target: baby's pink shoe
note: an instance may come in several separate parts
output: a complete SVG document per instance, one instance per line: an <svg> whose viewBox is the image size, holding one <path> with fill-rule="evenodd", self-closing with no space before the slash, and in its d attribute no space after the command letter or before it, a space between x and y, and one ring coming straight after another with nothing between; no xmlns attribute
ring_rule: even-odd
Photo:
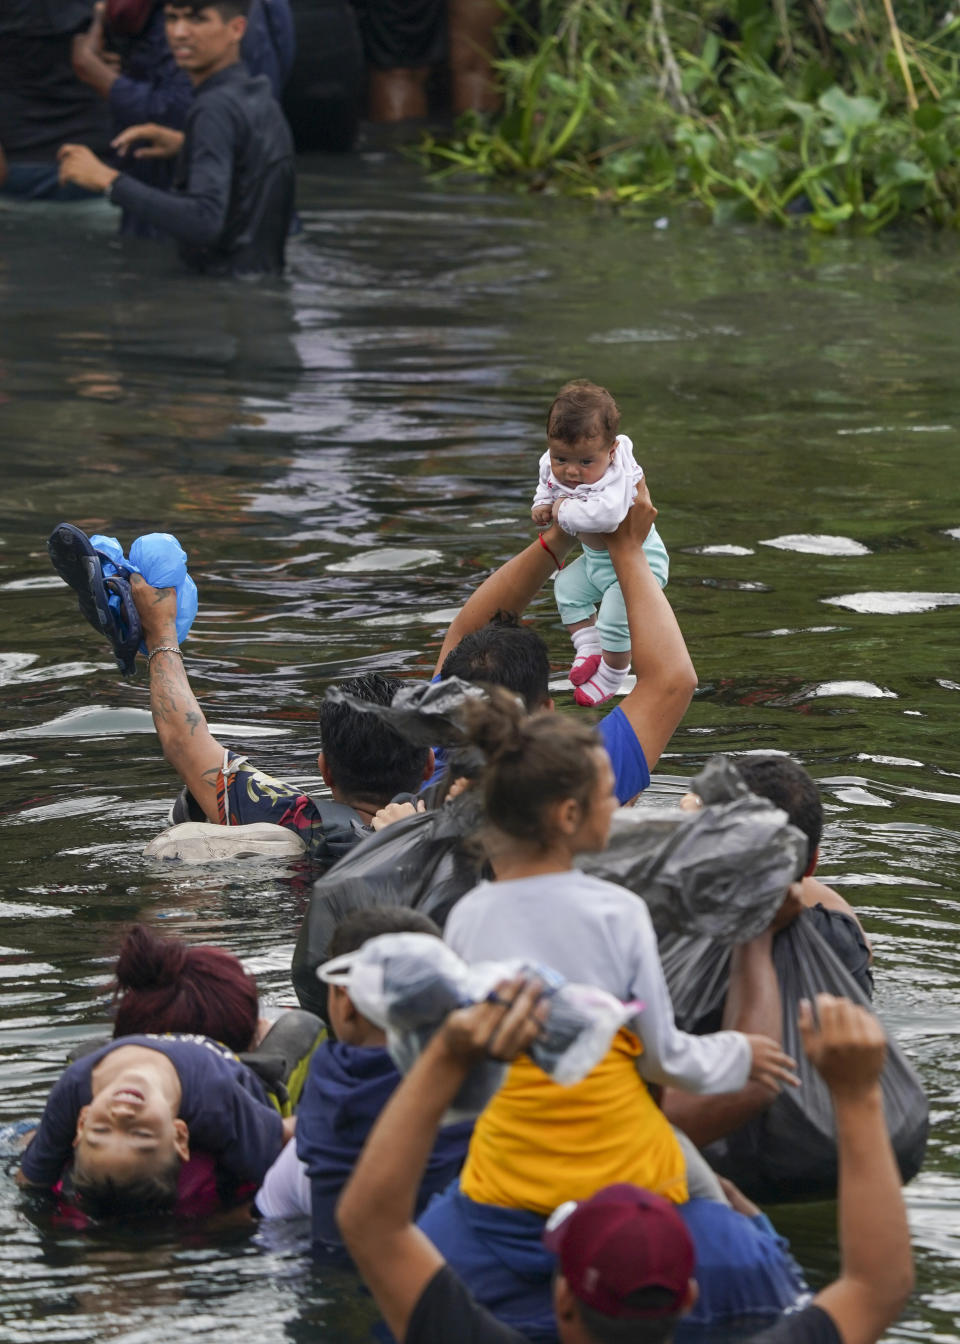
<svg viewBox="0 0 960 1344"><path fill-rule="evenodd" d="M601 660L601 654L594 653L576 656L568 674L569 680L574 687L578 687L592 678L599 667Z"/></svg>
<svg viewBox="0 0 960 1344"><path fill-rule="evenodd" d="M612 698L616 691L607 691L600 687L594 679L590 679L577 687L574 694L575 704L592 707L601 705Z"/></svg>

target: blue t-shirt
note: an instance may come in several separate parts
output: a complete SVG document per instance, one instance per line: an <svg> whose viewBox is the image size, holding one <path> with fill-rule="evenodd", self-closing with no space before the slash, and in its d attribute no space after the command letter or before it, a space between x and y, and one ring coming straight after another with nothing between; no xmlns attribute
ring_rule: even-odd
<svg viewBox="0 0 960 1344"><path fill-rule="evenodd" d="M615 778L615 790L619 803L625 804L650 785L650 773L643 749L629 720L619 705L597 722L596 729L610 758ZM435 768L430 780L426 781L423 788L427 788L442 776L447 768L447 751L441 747L434 747ZM432 678L433 684L442 679L439 673Z"/></svg>
<svg viewBox="0 0 960 1344"><path fill-rule="evenodd" d="M711 1325L722 1320L752 1320L775 1317L808 1301L812 1296L801 1269L791 1253L788 1241L779 1236L763 1212L749 1218L727 1205L696 1197L676 1209L686 1224L696 1248L696 1275L699 1297L684 1320L685 1327Z"/></svg>
<svg viewBox="0 0 960 1344"><path fill-rule="evenodd" d="M282 1121L277 1110L270 1104L260 1079L225 1047L205 1036L181 1034L124 1036L74 1062L64 1072L50 1092L39 1127L22 1160L22 1173L31 1184L54 1186L72 1155L78 1112L92 1101L92 1073L98 1062L115 1049L131 1045L152 1048L168 1058L178 1074L182 1093L178 1115L188 1126L190 1145L213 1155L220 1169L241 1181L260 1181L283 1147Z"/></svg>
<svg viewBox="0 0 960 1344"><path fill-rule="evenodd" d="M478 1203L451 1187L432 1202L417 1222L476 1300L526 1339L555 1339L552 1292L555 1257L542 1243L545 1220L539 1214ZM695 1274L701 1295L691 1319L699 1328L752 1318L756 1321L778 1317L808 1295L808 1289L788 1247L762 1215L752 1220L723 1204L697 1199L676 1207L693 1239L696 1256ZM452 1321L446 1339L473 1338L454 1331ZM408 1331L407 1341L421 1337Z"/></svg>
<svg viewBox="0 0 960 1344"><path fill-rule="evenodd" d="M609 755L615 778L615 793L621 805L628 802L640 792L647 788L650 782L650 773L643 749L629 720L623 711L622 707L618 705L595 726Z"/></svg>

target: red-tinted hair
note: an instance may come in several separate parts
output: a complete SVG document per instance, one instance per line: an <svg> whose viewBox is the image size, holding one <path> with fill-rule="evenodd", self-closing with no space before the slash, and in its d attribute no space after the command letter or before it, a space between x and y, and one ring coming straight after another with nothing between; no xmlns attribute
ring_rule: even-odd
<svg viewBox="0 0 960 1344"><path fill-rule="evenodd" d="M192 946L177 939L164 939L140 923L129 931L119 951L114 989L115 1017L114 1037L146 1033L181 1032L207 1035L237 1052L249 1049L258 1023L258 995L256 981L232 954L211 946Z"/></svg>

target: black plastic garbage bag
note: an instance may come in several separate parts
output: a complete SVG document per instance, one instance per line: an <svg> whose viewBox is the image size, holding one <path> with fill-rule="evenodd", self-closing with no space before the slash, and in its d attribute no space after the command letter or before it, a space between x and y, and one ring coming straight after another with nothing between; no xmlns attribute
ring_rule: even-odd
<svg viewBox="0 0 960 1344"><path fill-rule="evenodd" d="M624 886L646 899L658 933L675 929L704 931L728 944L749 938L768 926L788 887L803 867L807 841L772 804L751 794L728 757L714 757L694 783L714 800L696 813L688 812L621 814L607 851L586 857L581 866L593 874ZM334 927L345 914L380 905L405 905L425 912L442 927L453 905L489 873L475 838L483 820L478 794L471 791L431 812L407 818L362 841L316 883L295 950L292 969L294 986L302 1007L325 1016L325 996L315 977L315 969L325 958ZM384 708L391 726L398 727L390 706ZM462 705L462 692L457 691L452 703Z"/></svg>
<svg viewBox="0 0 960 1344"><path fill-rule="evenodd" d="M787 815L768 800L751 794L730 758L715 755L692 784L706 805L696 812L678 811L651 817L627 810L618 814L606 849L578 860L578 868L627 888L644 898L658 934L696 932L728 946L754 938L770 924L791 883L804 873L807 851L807 838L788 822Z"/></svg>
<svg viewBox="0 0 960 1344"><path fill-rule="evenodd" d="M821 993L843 996L869 1008L869 1000L816 929L813 912L804 912L774 939L773 957L783 1005L783 1047L797 1062L801 1088L785 1087L766 1111L735 1133L709 1146L704 1152L717 1171L737 1183L750 1198L762 1203L833 1198L836 1194L837 1172L835 1124L828 1088L803 1053L797 1022L799 1000ZM689 1031L713 1014L726 995L730 953L703 938L666 938L661 945L661 955L679 1026ZM888 1038L887 1055L881 1082L884 1107L892 1143L904 1183L917 1174L923 1162L928 1130L928 1103L919 1078L895 1042Z"/></svg>
<svg viewBox="0 0 960 1344"><path fill-rule="evenodd" d="M374 715L413 745L426 747L463 745L465 738L463 710L469 700L488 698L482 688L454 676L435 682L410 682L400 688L389 705L381 705L360 699L335 687L327 689L326 698L336 703L344 703L357 712Z"/></svg>
<svg viewBox="0 0 960 1344"><path fill-rule="evenodd" d="M417 908L443 926L452 906L485 875L483 856L471 840L480 823L479 799L469 792L441 808L406 818L366 838L316 883L298 937L292 964L293 985L302 1006L326 1018L326 993L316 976L316 967L327 959L330 940L337 923L345 916L358 910L394 905Z"/></svg>

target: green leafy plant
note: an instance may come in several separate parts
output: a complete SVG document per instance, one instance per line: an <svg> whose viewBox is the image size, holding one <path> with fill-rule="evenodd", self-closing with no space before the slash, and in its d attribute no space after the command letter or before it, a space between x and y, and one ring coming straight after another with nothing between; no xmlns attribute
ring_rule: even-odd
<svg viewBox="0 0 960 1344"><path fill-rule="evenodd" d="M695 12L657 0L539 0L536 18L507 7L497 70L503 99L502 114L487 123L476 117L463 118L450 138L426 137L417 151L432 170L511 178L529 188L564 191L620 206L693 202L717 221L751 218L827 231L843 227L873 232L907 216L954 228L960 221L960 21L916 0L870 0L708 0Z"/></svg>

